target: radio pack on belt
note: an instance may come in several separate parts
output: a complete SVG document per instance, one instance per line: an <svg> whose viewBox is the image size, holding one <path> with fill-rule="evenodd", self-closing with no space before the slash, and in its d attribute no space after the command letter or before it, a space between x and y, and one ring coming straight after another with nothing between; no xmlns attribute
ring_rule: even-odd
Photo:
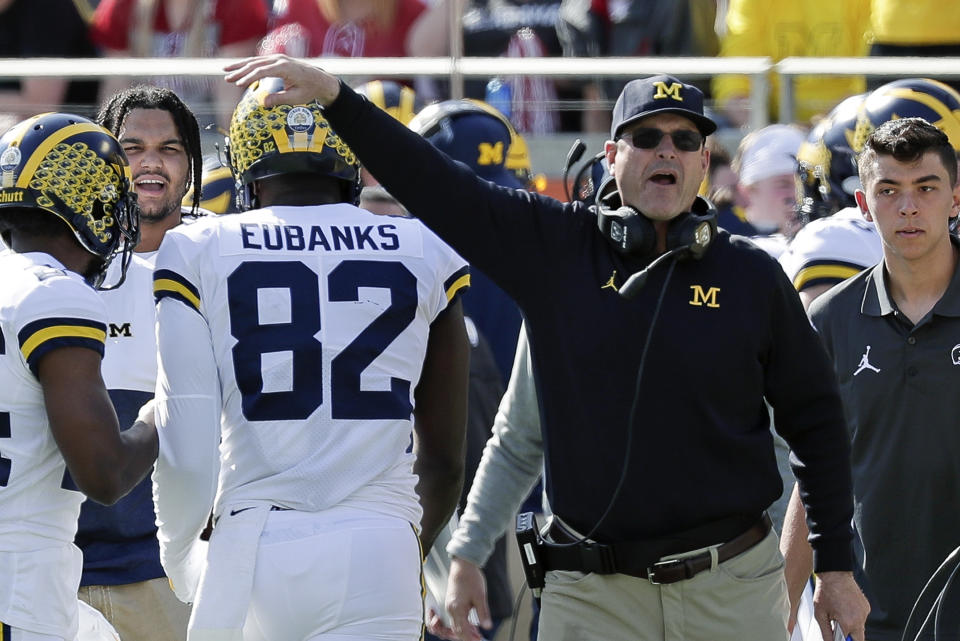
<svg viewBox="0 0 960 641"><path fill-rule="evenodd" d="M731 517L694 527L671 537L605 544L582 538L558 522L555 516L546 539L540 536L533 513L528 512L518 515L516 533L522 563L529 587L537 597L545 583L546 572L556 570L603 574L624 574L649 580L653 584L668 584L688 579L746 551L764 539L771 530L770 516L764 512L761 517ZM660 560L665 556L708 546L715 548L715 552L703 551L693 555Z"/></svg>
<svg viewBox="0 0 960 641"><path fill-rule="evenodd" d="M541 553L543 542L538 531L534 512L525 512L517 516L516 534L521 560L527 583L535 598L539 598L541 591L545 584L545 570Z"/></svg>

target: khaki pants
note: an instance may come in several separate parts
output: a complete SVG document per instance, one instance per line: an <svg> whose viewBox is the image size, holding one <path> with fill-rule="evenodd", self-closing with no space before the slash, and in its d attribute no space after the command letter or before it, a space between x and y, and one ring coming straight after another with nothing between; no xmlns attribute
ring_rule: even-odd
<svg viewBox="0 0 960 641"><path fill-rule="evenodd" d="M80 588L78 594L79 598L100 611L115 628L123 641L185 641L191 608L177 599L165 577L132 584L104 586L85 586Z"/></svg>
<svg viewBox="0 0 960 641"><path fill-rule="evenodd" d="M772 530L765 539L747 551L688 580L666 585L653 585L648 580L620 574L602 575L563 571L548 571L546 585L542 594L539 641L787 641L788 600L777 536ZM683 558L703 550L663 558Z"/></svg>

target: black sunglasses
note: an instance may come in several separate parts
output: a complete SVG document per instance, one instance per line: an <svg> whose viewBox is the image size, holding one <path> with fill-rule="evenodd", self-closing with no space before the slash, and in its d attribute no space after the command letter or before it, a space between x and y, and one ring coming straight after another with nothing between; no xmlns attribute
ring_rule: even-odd
<svg viewBox="0 0 960 641"><path fill-rule="evenodd" d="M666 132L656 128L642 127L622 134L620 138L628 141L635 147L641 149L652 149L657 147ZM691 152L698 151L704 143L704 137L697 131L682 129L669 132L674 146L680 151Z"/></svg>

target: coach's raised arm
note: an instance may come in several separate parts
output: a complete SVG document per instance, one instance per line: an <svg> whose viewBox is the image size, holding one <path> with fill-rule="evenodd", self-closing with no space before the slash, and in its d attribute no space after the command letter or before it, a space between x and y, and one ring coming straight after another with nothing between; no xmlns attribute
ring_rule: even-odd
<svg viewBox="0 0 960 641"><path fill-rule="evenodd" d="M498 186L451 160L330 75L302 61L279 56L244 60L229 67L227 80L245 86L270 76L282 78L285 90L267 97L268 105L319 101L331 126L392 195L516 301L525 315L542 421L546 493L554 515L536 551L546 572L540 624L540 639L662 639L678 634L689 641L787 639L788 606L782 559L766 508L782 493L766 402L774 408L775 426L795 454L795 470L808 516L818 582L815 604L822 634L832 639L831 620L862 641L868 605L852 577L852 490L849 442L835 374L795 292L780 266L756 245L717 228L716 213L697 193L711 158L704 141L717 127L704 113L701 90L672 76L660 75L628 82L617 101L604 153L612 178L600 187L595 208ZM464 639L476 633L455 617L453 629Z"/></svg>

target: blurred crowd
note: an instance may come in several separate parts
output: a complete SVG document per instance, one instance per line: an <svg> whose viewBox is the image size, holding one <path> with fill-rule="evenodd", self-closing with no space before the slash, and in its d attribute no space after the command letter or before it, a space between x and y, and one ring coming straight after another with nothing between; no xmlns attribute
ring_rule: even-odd
<svg viewBox="0 0 960 641"><path fill-rule="evenodd" d="M792 56L960 56L960 12L946 12L934 0L812 0L806 3L748 0L0 0L0 57L234 57L281 52L297 57L358 57L443 56L450 52L451 10L461 16L464 56L768 56L774 60ZM603 132L609 127L609 109L626 79L583 78L574 80L510 76L467 81L465 97L483 99L501 110L522 133ZM99 99L135 82L156 81L182 95L204 124L224 124L239 96L228 84L201 77L133 78L114 76L101 81L54 78L3 79L0 83L0 111L12 122L38 111L62 108L88 115ZM886 83L893 78L849 76L821 77L797 77L793 110L798 125L810 126L846 97ZM720 127L742 132L749 120L748 81L746 76L723 75L697 80ZM446 82L412 77L406 80L425 104L450 97ZM778 78L771 76L770 121L778 121Z"/></svg>

